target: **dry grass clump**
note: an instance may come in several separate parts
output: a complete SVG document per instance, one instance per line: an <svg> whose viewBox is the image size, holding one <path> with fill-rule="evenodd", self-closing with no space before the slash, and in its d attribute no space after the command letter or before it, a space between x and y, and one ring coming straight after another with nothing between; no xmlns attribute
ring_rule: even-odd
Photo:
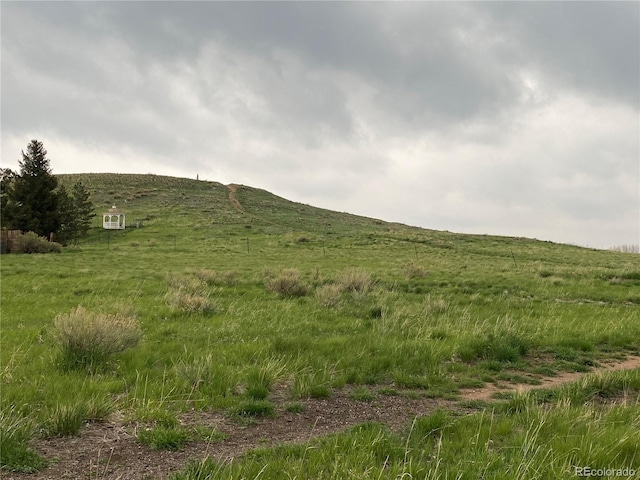
<svg viewBox="0 0 640 480"><path fill-rule="evenodd" d="M178 311L190 314L201 313L210 313L216 310L210 298L210 292L203 288L193 290L187 287L171 287L165 296L166 302L173 311Z"/></svg>
<svg viewBox="0 0 640 480"><path fill-rule="evenodd" d="M107 314L87 311L82 305L68 313L59 315L53 320L56 331L54 335L60 346L62 357L62 368L67 369L87 369L92 372L104 366L110 355L136 346L142 337L142 330L134 317L126 313Z"/></svg>
<svg viewBox="0 0 640 480"><path fill-rule="evenodd" d="M318 302L321 305L325 307L330 308L334 307L338 305L341 299L342 294L342 290L340 286L335 284L327 284L321 286L316 289L315 293L315 297Z"/></svg>
<svg viewBox="0 0 640 480"><path fill-rule="evenodd" d="M200 270L195 275L176 274L172 274L167 277L169 285L169 289L165 296L165 300L171 309L175 312L183 312L188 314L205 313L210 313L215 311L216 309L210 298L211 293L209 289L207 280L211 280L216 273L206 270Z"/></svg>
<svg viewBox="0 0 640 480"><path fill-rule="evenodd" d="M404 265L403 269L406 279L422 278L426 277L428 273L424 267L412 262Z"/></svg>
<svg viewBox="0 0 640 480"><path fill-rule="evenodd" d="M232 270L224 272L220 272L208 269L199 269L194 272L194 275L200 280L204 282L209 285L218 285L235 286L238 281L238 276L237 272Z"/></svg>
<svg viewBox="0 0 640 480"><path fill-rule="evenodd" d="M345 270L338 276L337 284L342 292L347 292L359 294L365 294L369 292L373 286L373 281L371 273L361 268L352 267Z"/></svg>
<svg viewBox="0 0 640 480"><path fill-rule="evenodd" d="M424 299L423 304L424 313L427 315L442 313L445 313L449 308L449 303L442 297L432 297L431 295L427 295Z"/></svg>
<svg viewBox="0 0 640 480"><path fill-rule="evenodd" d="M298 297L307 295L309 291L309 288L302 278L300 272L296 269L291 268L289 269L284 269L278 274L272 275L270 274L265 277L265 285L268 290L282 297Z"/></svg>

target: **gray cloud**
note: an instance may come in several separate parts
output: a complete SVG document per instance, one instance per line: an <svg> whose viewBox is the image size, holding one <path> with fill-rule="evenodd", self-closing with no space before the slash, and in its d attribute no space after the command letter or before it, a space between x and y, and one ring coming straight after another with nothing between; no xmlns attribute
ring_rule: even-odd
<svg viewBox="0 0 640 480"><path fill-rule="evenodd" d="M637 243L640 177L637 120L640 109L640 4L633 2L473 2L469 3L197 2L2 2L2 158L16 158L32 136L44 141L53 159L56 149L72 171L130 169L194 176L195 171L214 180L252 184L307 203L431 227L518 235L522 234L577 243ZM84 151L92 151L101 162L88 168ZM606 240L598 221L608 224L610 239ZM379 190L389 193L381 204Z"/></svg>

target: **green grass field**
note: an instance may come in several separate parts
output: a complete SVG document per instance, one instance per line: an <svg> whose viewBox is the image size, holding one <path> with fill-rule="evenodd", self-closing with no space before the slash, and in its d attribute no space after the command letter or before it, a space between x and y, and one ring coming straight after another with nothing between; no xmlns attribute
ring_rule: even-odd
<svg viewBox="0 0 640 480"><path fill-rule="evenodd" d="M228 187L216 183L147 175L60 175L63 184L82 180L91 192L98 216L88 239L55 255L5 255L1 257L0 430L2 470L32 472L56 461L35 451L32 441L77 435L87 422L106 422L116 413L127 424L143 423L152 428L138 439L143 448L179 450L184 443L204 441L177 421L185 411L223 412L242 426L290 408L303 409L307 398L326 398L345 388L352 388L354 401L375 401L376 392L456 400L462 389L489 383L528 381L565 371L585 371L605 360L640 354L640 255L594 250L528 239L460 234L421 229L319 209L288 201L261 190L239 186L230 199ZM611 388L590 391L583 398L565 391L515 397L465 413L446 409L410 421L400 433L372 422L306 443L252 451L231 464L198 458L172 478L575 478L573 466L640 469L638 371L610 375ZM114 204L127 214L126 231L102 231L100 214ZM118 345L99 352L84 348L111 336Z"/></svg>

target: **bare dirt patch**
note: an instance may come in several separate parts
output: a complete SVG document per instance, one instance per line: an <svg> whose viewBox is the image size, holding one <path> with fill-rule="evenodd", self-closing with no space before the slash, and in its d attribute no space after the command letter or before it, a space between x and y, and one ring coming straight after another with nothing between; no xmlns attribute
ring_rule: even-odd
<svg viewBox="0 0 640 480"><path fill-rule="evenodd" d="M180 469L191 459L201 459L208 455L223 462L235 458L254 448L287 443L299 443L328 434L343 431L348 428L369 421L380 422L395 430L405 428L414 416L431 414L436 408L457 408L454 402L440 399L416 398L401 394L395 395L377 394L372 401L365 402L352 399L348 387L325 399L307 399L300 402L304 408L301 413L288 412L281 406L274 417L257 419L248 425L241 425L222 412L209 412L193 411L179 416L184 427L201 426L212 428L227 435L225 440L212 443L192 442L180 451L154 451L136 441L137 430L144 427L137 424L124 424L117 419L104 423L86 425L78 436L36 441L32 445L42 455L53 462L37 474L25 474L2 472L2 478L8 480L26 479L39 480L81 479L123 480L166 479L172 472ZM585 373L562 373L554 377L541 379L541 385L510 385L499 388L493 385L461 392L461 400L490 400L494 393L539 388L548 388L579 379ZM630 357L624 361L607 364L593 371L607 371L640 368L640 357Z"/></svg>

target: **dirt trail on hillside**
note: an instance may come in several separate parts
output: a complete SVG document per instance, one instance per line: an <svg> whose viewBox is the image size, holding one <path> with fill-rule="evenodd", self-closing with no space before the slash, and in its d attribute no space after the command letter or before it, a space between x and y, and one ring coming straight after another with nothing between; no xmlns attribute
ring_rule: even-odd
<svg viewBox="0 0 640 480"><path fill-rule="evenodd" d="M2 479L56 480L65 479L94 478L104 480L117 480L166 479L171 472L181 469L191 459L202 459L208 455L220 461L227 461L242 455L250 449L288 443L301 443L330 433L339 432L367 421L381 422L394 430L405 428L415 416L429 414L437 408L461 409L457 402L439 399L411 398L404 396L377 395L374 401L368 402L357 401L350 398L351 388L335 391L328 399L308 399L301 402L305 407L302 413L287 412L282 406L286 398L274 398L274 403L279 404L275 418L258 419L254 425L242 426L234 422L223 412L208 412L192 411L179 417L184 427L201 426L213 428L227 435L225 440L214 443L194 442L177 452L151 450L137 442L136 435L143 425L125 424L116 418L106 423L87 425L78 436L36 441L33 445L39 453L48 459L57 458L50 466L35 474L20 474L2 471ZM577 380L589 373L640 368L640 357L629 357L626 361L610 363L586 373L563 373L554 377L541 379L542 385L505 385L502 389L491 384L479 389L461 391L460 400L490 400L493 393L552 387Z"/></svg>
<svg viewBox="0 0 640 480"><path fill-rule="evenodd" d="M227 185L227 194L228 200L233 207L238 211L242 213L245 213L243 208L239 201L237 200L236 196L236 192L238 188L238 184L231 184Z"/></svg>

